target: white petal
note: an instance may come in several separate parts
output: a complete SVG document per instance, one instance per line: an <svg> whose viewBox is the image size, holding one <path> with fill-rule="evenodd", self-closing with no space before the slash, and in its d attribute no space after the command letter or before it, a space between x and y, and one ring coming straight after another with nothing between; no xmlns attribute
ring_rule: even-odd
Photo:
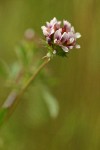
<svg viewBox="0 0 100 150"><path fill-rule="evenodd" d="M68 52L70 50L65 46L61 46L64 51L64 52Z"/></svg>
<svg viewBox="0 0 100 150"><path fill-rule="evenodd" d="M61 39L61 30L60 29L56 31L54 35L54 39Z"/></svg>
<svg viewBox="0 0 100 150"><path fill-rule="evenodd" d="M69 49L73 49L73 46L69 46Z"/></svg>
<svg viewBox="0 0 100 150"><path fill-rule="evenodd" d="M49 21L48 23L47 21L46 23L49 28L50 24Z"/></svg>
<svg viewBox="0 0 100 150"><path fill-rule="evenodd" d="M55 38L54 43L57 43L58 40L56 39Z"/></svg>
<svg viewBox="0 0 100 150"><path fill-rule="evenodd" d="M72 32L68 32L67 35L68 33L68 38L75 38L75 34Z"/></svg>
<svg viewBox="0 0 100 150"><path fill-rule="evenodd" d="M61 23L61 21L59 21L56 23L60 25Z"/></svg>
<svg viewBox="0 0 100 150"><path fill-rule="evenodd" d="M57 23L57 19L54 17L50 22L51 25L55 25Z"/></svg>
<svg viewBox="0 0 100 150"><path fill-rule="evenodd" d="M51 33L49 34L53 34L55 32L53 27L51 30Z"/></svg>
<svg viewBox="0 0 100 150"><path fill-rule="evenodd" d="M49 34L46 30L43 30L43 34L46 36L50 35Z"/></svg>
<svg viewBox="0 0 100 150"><path fill-rule="evenodd" d="M74 42L74 38L72 38L74 37L70 38L70 43L73 43Z"/></svg>
<svg viewBox="0 0 100 150"><path fill-rule="evenodd" d="M82 47L79 45L74 46L78 49L80 49Z"/></svg>
<svg viewBox="0 0 100 150"><path fill-rule="evenodd" d="M75 32L73 25L71 28L71 32Z"/></svg>
<svg viewBox="0 0 100 150"><path fill-rule="evenodd" d="M42 31L43 30L47 29L47 27L45 26L41 26Z"/></svg>
<svg viewBox="0 0 100 150"><path fill-rule="evenodd" d="M46 36L50 35L49 34L48 30L47 32L47 27L43 26L40 28L43 30L43 34Z"/></svg>
<svg viewBox="0 0 100 150"><path fill-rule="evenodd" d="M68 34L65 32L64 32L61 38L62 43L64 43L68 38Z"/></svg>
<svg viewBox="0 0 100 150"><path fill-rule="evenodd" d="M71 26L71 25L68 21L64 20L63 21L64 26L72 27Z"/></svg>
<svg viewBox="0 0 100 150"><path fill-rule="evenodd" d="M80 38L81 36L82 35L78 32L75 34L76 38Z"/></svg>
<svg viewBox="0 0 100 150"><path fill-rule="evenodd" d="M60 27L61 21L59 21L55 24L57 29L61 28Z"/></svg>

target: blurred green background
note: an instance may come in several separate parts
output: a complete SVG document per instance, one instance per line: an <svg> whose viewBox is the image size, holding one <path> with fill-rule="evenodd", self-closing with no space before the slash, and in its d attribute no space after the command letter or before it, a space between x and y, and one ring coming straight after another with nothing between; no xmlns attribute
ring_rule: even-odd
<svg viewBox="0 0 100 150"><path fill-rule="evenodd" d="M27 93L23 96L23 100L13 115L8 122L4 125L0 131L0 150L62 150L100 150L100 44L99 40L100 30L100 0L62 0L64 1L56 0L0 0L0 57L5 60L10 65L16 58L14 50L15 45L22 39L24 31L28 28L33 28L36 32L36 33L42 37L42 32L40 27L45 24L45 22L50 20L54 17L58 17L58 20L66 19L70 21L74 26L76 30L82 34L82 38L78 41L81 46L81 50L74 50L69 54L68 59L64 58L57 57L51 61L51 63L47 66L52 76L57 79L57 83L54 87L50 85L51 91L57 99L60 108L59 113L57 118L51 118L48 112L45 102L41 100L33 99L34 88L30 88ZM8 88L4 86L4 81L0 78L0 103L4 100L9 92ZM43 53L41 49L39 53Z"/></svg>

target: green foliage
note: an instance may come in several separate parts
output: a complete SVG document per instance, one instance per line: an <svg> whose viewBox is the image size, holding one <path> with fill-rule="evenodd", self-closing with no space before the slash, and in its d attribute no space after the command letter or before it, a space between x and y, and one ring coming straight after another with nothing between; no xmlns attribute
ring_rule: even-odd
<svg viewBox="0 0 100 150"><path fill-rule="evenodd" d="M14 81L17 77L21 69L21 67L19 63L17 62L16 62L12 64L10 68L9 79Z"/></svg>
<svg viewBox="0 0 100 150"><path fill-rule="evenodd" d="M47 51L49 51L53 57L53 51L56 50L56 55L63 57L67 57L68 53L69 52L64 52L61 47L53 44L51 45L53 46L49 46L49 45L46 41L42 40L42 41L44 45L45 48L46 46Z"/></svg>
<svg viewBox="0 0 100 150"><path fill-rule="evenodd" d="M41 93L45 102L46 102L47 107L49 111L51 117L56 118L58 116L59 110L59 105L57 100L53 95L53 93L52 95L50 91L46 86L42 86L42 88L40 89L42 89Z"/></svg>
<svg viewBox="0 0 100 150"><path fill-rule="evenodd" d="M34 42L35 41L30 41L30 42L26 40L22 41L16 48L16 53L18 57L19 61L23 66L27 66L31 64L33 61L34 54L35 54L39 51L35 51L37 50L37 48Z"/></svg>
<svg viewBox="0 0 100 150"><path fill-rule="evenodd" d="M6 108L0 108L0 126L4 120L6 115L8 111L8 109Z"/></svg>
<svg viewBox="0 0 100 150"><path fill-rule="evenodd" d="M56 54L59 56L66 57L68 53L64 52L60 46L56 46L54 49L58 52Z"/></svg>
<svg viewBox="0 0 100 150"><path fill-rule="evenodd" d="M16 53L18 57L18 59L10 65L9 69L9 73L8 73L6 82L13 90L15 89L19 91L19 94L22 89L23 91L24 85L26 88L26 84L29 80L34 74L38 69L38 68L41 64L41 61L38 59L41 59L40 55L37 55L37 53L39 50L37 52L37 47L32 39L32 41L29 41L25 39L20 42L20 43L16 48ZM41 72L37 79L35 83L37 87L40 87L35 91L35 95L34 99L41 101L41 100L44 101L45 105L45 107L48 111L49 115L54 118L57 117L59 111L59 107L56 99L51 93L47 87L45 78L47 77L47 73L48 72L44 71L42 72ZM6 109L1 109L0 116L0 122L1 122L5 119L6 115ZM2 67L1 72L4 73L3 66ZM51 53L51 50L49 46L48 48ZM12 99L8 99L9 101ZM39 96L38 94L39 91ZM10 107L9 108L10 110Z"/></svg>

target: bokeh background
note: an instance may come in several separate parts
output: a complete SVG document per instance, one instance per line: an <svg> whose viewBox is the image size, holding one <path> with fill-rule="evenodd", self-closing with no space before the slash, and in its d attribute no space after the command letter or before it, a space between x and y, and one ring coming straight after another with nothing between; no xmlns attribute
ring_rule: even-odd
<svg viewBox="0 0 100 150"><path fill-rule="evenodd" d="M60 20L65 19L69 20L74 26L76 30L82 34L82 37L79 41L81 48L80 50L73 50L69 55L67 59L65 58L56 57L48 66L49 72L51 72L51 76L55 78L57 83L53 86L50 85L51 91L56 98L59 104L59 113L57 118L51 118L48 112L47 108L42 100L33 99L33 93L34 93L32 88L24 95L22 101L10 119L0 130L0 150L28 150L26 149L35 150L100 150L100 41L100 0L62 0L64 1L56 0L0 0L0 57L10 64L16 59L14 48L18 41L22 39L24 31L28 28L33 28L37 34L42 37L41 26L47 21L51 20L55 16ZM4 81L0 78L0 102L4 100L7 96L9 89L4 86ZM41 49L39 53L42 53Z"/></svg>

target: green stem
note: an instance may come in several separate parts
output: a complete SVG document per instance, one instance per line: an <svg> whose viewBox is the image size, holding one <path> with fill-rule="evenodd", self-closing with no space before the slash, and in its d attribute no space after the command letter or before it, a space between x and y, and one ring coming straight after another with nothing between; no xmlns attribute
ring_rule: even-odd
<svg viewBox="0 0 100 150"><path fill-rule="evenodd" d="M50 60L50 58L48 57L46 57L45 60L39 67L36 71L30 78L20 91L18 94L16 91L11 92L6 100L2 106L2 108L8 109L7 115L4 117L3 123L7 121L10 117L16 108L20 101L20 99L27 89L32 82L37 76L42 69L47 65Z"/></svg>

